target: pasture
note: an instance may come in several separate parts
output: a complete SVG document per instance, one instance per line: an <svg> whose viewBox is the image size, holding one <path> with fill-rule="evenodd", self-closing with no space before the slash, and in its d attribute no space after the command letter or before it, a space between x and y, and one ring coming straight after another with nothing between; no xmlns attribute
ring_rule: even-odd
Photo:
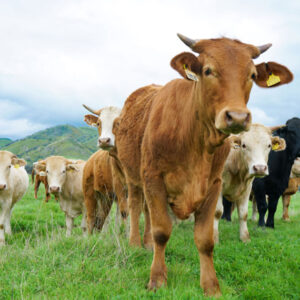
<svg viewBox="0 0 300 300"><path fill-rule="evenodd" d="M129 247L124 232L118 235L114 227L114 211L111 217L110 227L106 233L97 233L89 237L83 237L79 227L80 219L75 220L77 227L73 231L72 237L66 239L65 216L53 198L48 204L43 203L44 193L43 186L39 192L39 200L33 198L33 188L31 184L27 194L14 208L12 218L13 236L6 239L7 245L0 250L0 299L173 299L204 299L202 290L199 285L199 262L198 253L193 238L193 224L187 221L173 227L173 232L166 251L166 260L168 268L168 287L160 289L155 293L146 291L145 287L149 279L149 272L152 260L152 253L146 250ZM290 209L291 222L286 223L281 220L282 204L279 203L276 215L275 230L258 228L256 223L248 221L251 243L245 244L239 241L238 219L235 212L232 224L221 220L220 225L220 244L215 247L214 256L215 267L223 295L223 299L300 299L300 193L292 198Z"/></svg>

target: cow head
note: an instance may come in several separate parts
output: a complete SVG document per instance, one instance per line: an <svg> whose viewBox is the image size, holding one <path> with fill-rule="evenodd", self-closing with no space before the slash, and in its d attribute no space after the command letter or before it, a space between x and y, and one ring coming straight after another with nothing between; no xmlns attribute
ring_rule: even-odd
<svg viewBox="0 0 300 300"><path fill-rule="evenodd" d="M181 74L184 78L195 82L194 90L197 94L195 99L198 99L200 104L200 111L205 111L215 128L225 134L236 133L249 129L251 122L251 114L246 105L248 101L253 82L262 87L272 87L281 85L292 81L293 77L292 73L285 67L274 62L262 63L256 66L252 60L271 47L271 44L257 47L252 45L245 44L237 40L225 38L206 40L192 40L182 35L178 34L179 38L195 52L200 55L196 57L193 53L187 52L182 53L174 57L171 62L171 66Z"/></svg>
<svg viewBox="0 0 300 300"><path fill-rule="evenodd" d="M120 115L121 109L114 107L106 107L102 109L98 110L94 110L85 105L82 105L87 109L95 115L85 115L84 121L89 125L97 127L99 136L97 146L105 150L110 149L115 146L115 137L113 133L113 128L115 119Z"/></svg>
<svg viewBox="0 0 300 300"><path fill-rule="evenodd" d="M74 172L78 171L76 164L76 162L72 161L60 156L51 156L44 160L41 160L35 163L34 164L35 169L38 171L40 176L46 176L48 182L49 190L51 193L56 195L61 193L63 187L65 183L67 176L67 172Z"/></svg>
<svg viewBox="0 0 300 300"><path fill-rule="evenodd" d="M291 176L292 178L296 177L300 177L300 157L297 157L294 162L293 167L292 165Z"/></svg>
<svg viewBox="0 0 300 300"><path fill-rule="evenodd" d="M242 163L248 165L248 171L251 176L259 177L263 177L269 174L268 167L268 160L269 154L272 149L275 151L281 151L285 149L286 145L285 140L276 136L271 135L272 131L268 128L262 125L258 124L252 124L249 131L240 134L235 136L230 137L230 139L233 144L234 151L239 151Z"/></svg>
<svg viewBox="0 0 300 300"><path fill-rule="evenodd" d="M0 151L0 192L8 189L9 185L9 178L11 174L13 168L18 168L26 165L26 161L22 159L20 159L15 155L12 153L8 151Z"/></svg>

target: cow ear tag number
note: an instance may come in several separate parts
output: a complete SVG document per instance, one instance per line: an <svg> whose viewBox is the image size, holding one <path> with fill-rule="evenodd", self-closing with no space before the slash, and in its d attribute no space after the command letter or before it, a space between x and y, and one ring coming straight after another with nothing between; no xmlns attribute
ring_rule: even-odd
<svg viewBox="0 0 300 300"><path fill-rule="evenodd" d="M271 72L267 81L267 86L269 86L269 87L274 85L280 82L281 81L279 76L275 75L272 73Z"/></svg>
<svg viewBox="0 0 300 300"><path fill-rule="evenodd" d="M276 144L272 145L272 150L277 150L279 147L279 143L274 143Z"/></svg>
<svg viewBox="0 0 300 300"><path fill-rule="evenodd" d="M187 78L194 81L198 81L198 78L196 74L188 69L187 68L185 63L183 66L183 67L185 71Z"/></svg>
<svg viewBox="0 0 300 300"><path fill-rule="evenodd" d="M19 164L16 164L13 166L17 169L20 167Z"/></svg>

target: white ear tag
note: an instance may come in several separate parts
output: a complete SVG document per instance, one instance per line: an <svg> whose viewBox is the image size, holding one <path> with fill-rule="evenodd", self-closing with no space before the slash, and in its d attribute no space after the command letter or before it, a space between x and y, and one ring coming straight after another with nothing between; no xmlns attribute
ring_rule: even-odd
<svg viewBox="0 0 300 300"><path fill-rule="evenodd" d="M187 68L185 64L183 65L187 78L194 81L199 81L197 75L193 72L188 69Z"/></svg>

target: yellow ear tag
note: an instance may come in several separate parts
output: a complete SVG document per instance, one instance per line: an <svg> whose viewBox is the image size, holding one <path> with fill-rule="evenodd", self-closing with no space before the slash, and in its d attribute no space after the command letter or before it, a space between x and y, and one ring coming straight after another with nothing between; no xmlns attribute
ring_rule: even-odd
<svg viewBox="0 0 300 300"><path fill-rule="evenodd" d="M279 143L274 143L276 144L272 145L272 150L278 150L279 148Z"/></svg>
<svg viewBox="0 0 300 300"><path fill-rule="evenodd" d="M20 167L19 164L16 164L13 166L17 169Z"/></svg>
<svg viewBox="0 0 300 300"><path fill-rule="evenodd" d="M187 68L185 63L183 66L183 67L185 71L187 78L194 81L198 81L198 78L196 74L188 69Z"/></svg>
<svg viewBox="0 0 300 300"><path fill-rule="evenodd" d="M269 87L274 85L280 82L281 81L279 76L275 75L272 73L269 75L269 79L267 81L267 86L269 86Z"/></svg>

